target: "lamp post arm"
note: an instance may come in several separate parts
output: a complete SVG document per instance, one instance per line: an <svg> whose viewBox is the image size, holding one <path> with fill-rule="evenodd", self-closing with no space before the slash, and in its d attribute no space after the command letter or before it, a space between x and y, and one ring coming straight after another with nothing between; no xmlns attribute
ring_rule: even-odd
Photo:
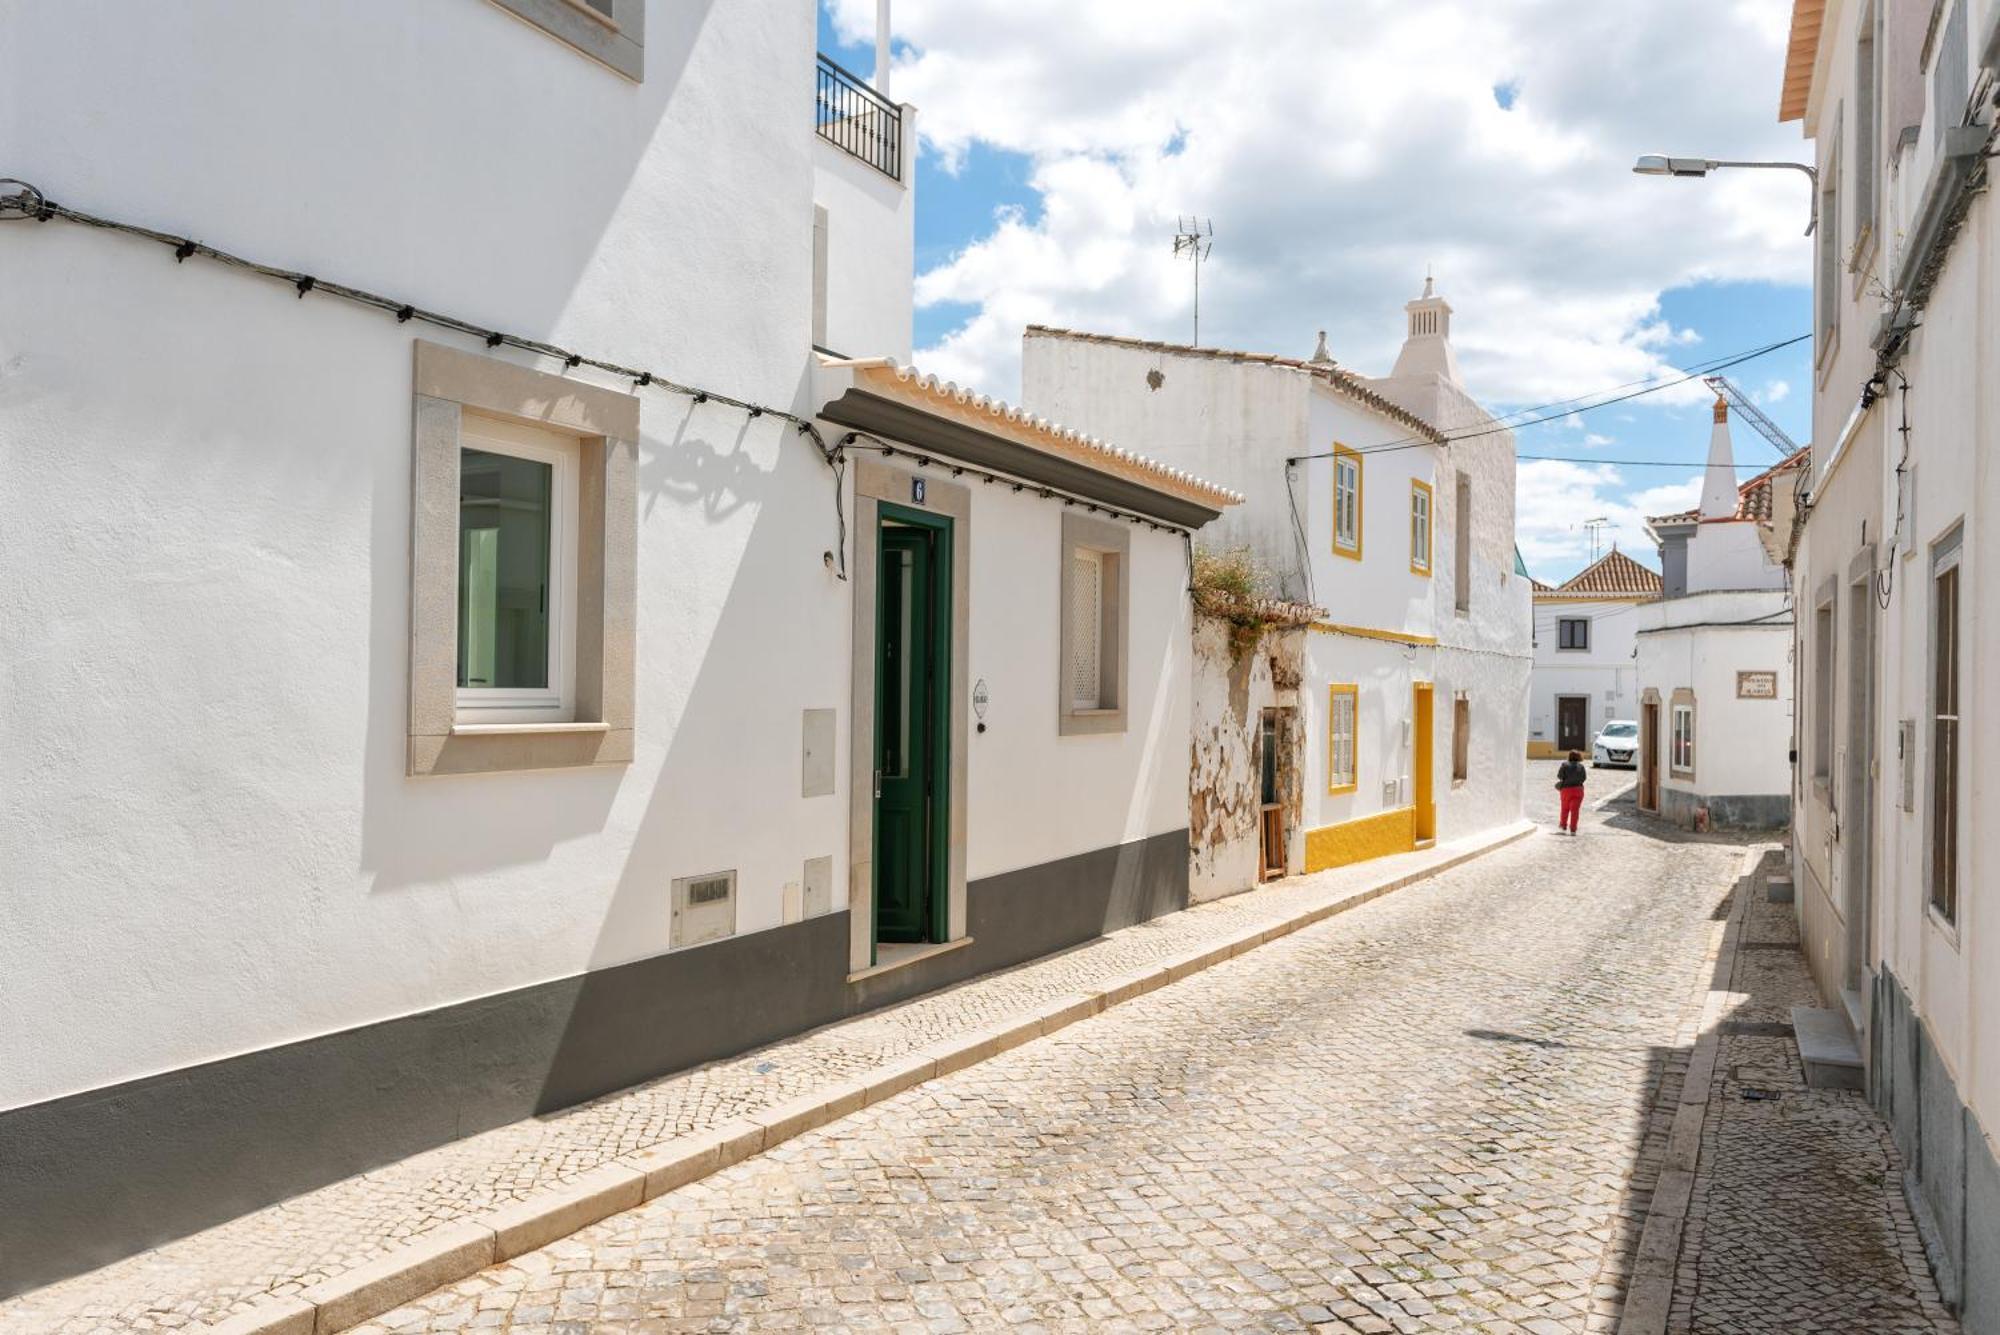
<svg viewBox="0 0 2000 1335"><path fill-rule="evenodd" d="M1707 165L1712 169L1725 168L1742 168L1795 170L1804 173L1810 182L1810 219L1805 235L1814 235L1818 222L1818 174L1815 167L1803 163L1771 161L1724 161L1710 160Z"/></svg>

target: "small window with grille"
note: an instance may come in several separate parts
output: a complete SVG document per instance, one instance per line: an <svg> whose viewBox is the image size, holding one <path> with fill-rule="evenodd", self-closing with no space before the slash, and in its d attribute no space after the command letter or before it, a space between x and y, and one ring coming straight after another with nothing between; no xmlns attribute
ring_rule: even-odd
<svg viewBox="0 0 2000 1335"><path fill-rule="evenodd" d="M1060 597L1061 643L1059 694L1060 734L1121 731L1125 728L1127 616L1131 532L1126 525L1064 515Z"/></svg>
<svg viewBox="0 0 2000 1335"><path fill-rule="evenodd" d="M1358 687L1354 684L1333 684L1329 686L1328 737L1328 793L1335 794L1355 791L1358 785L1357 759Z"/></svg>

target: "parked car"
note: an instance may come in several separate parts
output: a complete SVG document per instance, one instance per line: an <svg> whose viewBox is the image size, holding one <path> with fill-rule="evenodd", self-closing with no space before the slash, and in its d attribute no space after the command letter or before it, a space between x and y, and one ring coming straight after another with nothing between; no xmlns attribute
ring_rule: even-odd
<svg viewBox="0 0 2000 1335"><path fill-rule="evenodd" d="M1635 721L1609 721L1596 736L1592 749L1592 767L1616 766L1636 768L1639 727Z"/></svg>

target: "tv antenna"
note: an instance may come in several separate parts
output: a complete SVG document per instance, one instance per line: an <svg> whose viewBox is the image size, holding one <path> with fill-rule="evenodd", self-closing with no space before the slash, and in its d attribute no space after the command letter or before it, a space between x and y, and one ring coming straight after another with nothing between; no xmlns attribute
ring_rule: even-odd
<svg viewBox="0 0 2000 1335"><path fill-rule="evenodd" d="M1591 556L1593 563L1599 558L1602 532L1610 523L1609 517L1600 516L1583 521L1583 526L1590 532L1591 548Z"/></svg>
<svg viewBox="0 0 2000 1335"><path fill-rule="evenodd" d="M1192 258L1194 274L1193 346L1199 346L1199 277L1201 265L1212 249L1213 228L1210 220L1190 216L1177 218L1177 230L1172 248L1175 256L1188 255Z"/></svg>

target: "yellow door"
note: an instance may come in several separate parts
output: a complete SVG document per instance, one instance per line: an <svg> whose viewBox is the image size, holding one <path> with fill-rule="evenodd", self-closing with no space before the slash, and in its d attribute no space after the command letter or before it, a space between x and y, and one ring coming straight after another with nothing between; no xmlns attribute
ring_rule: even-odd
<svg viewBox="0 0 2000 1335"><path fill-rule="evenodd" d="M1413 773L1414 838L1419 841L1432 840L1436 838L1436 810L1434 800L1433 761L1433 683L1415 683L1413 690Z"/></svg>

